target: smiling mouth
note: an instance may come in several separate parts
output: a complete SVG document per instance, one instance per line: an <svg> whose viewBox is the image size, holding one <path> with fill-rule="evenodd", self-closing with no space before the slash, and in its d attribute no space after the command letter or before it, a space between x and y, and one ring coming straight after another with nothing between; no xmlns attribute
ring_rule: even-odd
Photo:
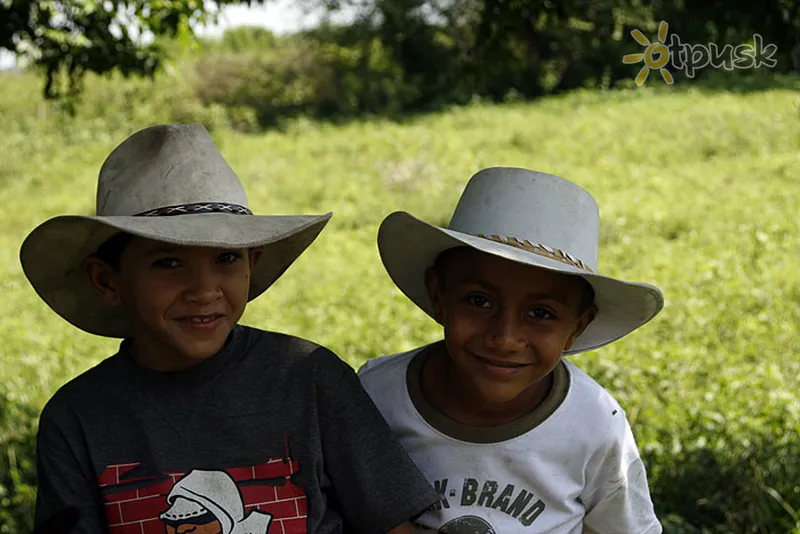
<svg viewBox="0 0 800 534"><path fill-rule="evenodd" d="M511 362L482 357L480 356L475 356L476 358L484 363L492 366L510 369L515 369L525 367L531 364Z"/></svg>
<svg viewBox="0 0 800 534"><path fill-rule="evenodd" d="M207 324L212 322L223 317L223 315L217 314L213 315L193 316L185 316L177 319L182 322L187 322L193 324Z"/></svg>

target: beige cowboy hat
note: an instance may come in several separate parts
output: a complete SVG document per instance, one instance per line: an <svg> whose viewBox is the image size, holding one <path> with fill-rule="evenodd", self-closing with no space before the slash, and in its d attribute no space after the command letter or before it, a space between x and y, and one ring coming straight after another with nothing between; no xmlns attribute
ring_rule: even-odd
<svg viewBox="0 0 800 534"><path fill-rule="evenodd" d="M565 354L571 354L595 349L617 340L648 322L663 308L663 296L658 288L649 284L623 281L599 274L597 268L599 237L599 210L594 198L586 191L570 181L544 173L524 169L495 167L482 170L471 178L461 197L448 227L441 228L422 221L405 212L393 212L382 222L378 236L378 245L384 266L399 289L427 314L433 316L433 308L425 284L425 271L432 266L440 253L451 248L466 246L513 261L582 277L593 286L598 315Z"/></svg>
<svg viewBox="0 0 800 534"><path fill-rule="evenodd" d="M136 132L115 148L105 161L99 173L95 216L65 215L47 220L32 231L21 245L20 256L24 272L38 294L55 312L80 329L98 335L123 338L129 336L129 327L121 309L107 307L84 274L82 264L101 244L119 232L177 245L240 249L260 247L264 250L251 275L249 300L256 298L275 282L314 240L332 215L261 216L252 214L241 182L222 156L203 125L188 125L158 125Z"/></svg>

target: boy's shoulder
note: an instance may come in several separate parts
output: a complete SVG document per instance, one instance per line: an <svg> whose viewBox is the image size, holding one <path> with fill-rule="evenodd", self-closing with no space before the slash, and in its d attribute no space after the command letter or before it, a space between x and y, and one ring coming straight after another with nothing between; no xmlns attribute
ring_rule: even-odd
<svg viewBox="0 0 800 534"><path fill-rule="evenodd" d="M562 361L569 372L571 384L571 390L582 399L585 398L602 409L610 408L615 409L622 409L617 401L608 391L608 390L575 364L565 357Z"/></svg>
<svg viewBox="0 0 800 534"><path fill-rule="evenodd" d="M251 370L269 373L274 370L290 370L295 374L305 375L336 374L348 371L352 372L352 368L330 349L313 341L294 335L239 325L242 341L237 348L245 363L245 367Z"/></svg>
<svg viewBox="0 0 800 534"><path fill-rule="evenodd" d="M296 358L333 354L329 349L313 341L290 334L266 330L238 324L236 333L239 339L236 348L236 352L249 354L255 352L259 353L263 351L275 356L280 360L292 361Z"/></svg>
<svg viewBox="0 0 800 534"><path fill-rule="evenodd" d="M561 360L569 372L570 382L568 393L563 405L565 409L560 415L571 420L569 425L576 425L587 430L583 435L607 436L613 440L626 425L626 412L608 390L567 358Z"/></svg>
<svg viewBox="0 0 800 534"><path fill-rule="evenodd" d="M362 381L371 381L383 376L396 374L398 372L404 373L411 359L426 347L419 347L408 351L380 356L366 360L357 372Z"/></svg>
<svg viewBox="0 0 800 534"><path fill-rule="evenodd" d="M41 416L44 419L58 414L63 415L64 410L69 411L82 404L93 405L97 398L102 398L108 388L115 388L124 376L121 360L124 356L119 351L101 361L65 383L54 393L44 406Z"/></svg>

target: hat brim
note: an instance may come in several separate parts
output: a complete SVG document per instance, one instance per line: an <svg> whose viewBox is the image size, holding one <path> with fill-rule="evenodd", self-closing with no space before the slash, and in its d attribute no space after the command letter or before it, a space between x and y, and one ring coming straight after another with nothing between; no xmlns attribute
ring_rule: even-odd
<svg viewBox="0 0 800 534"><path fill-rule="evenodd" d="M381 224L378 235L378 245L382 261L390 277L401 291L429 316L434 317L434 311L425 284L425 273L434 263L440 253L451 248L465 246L516 262L582 277L593 286L598 313L596 318L574 342L572 346L565 354L572 354L599 348L623 337L651 320L663 307L663 296L658 288L647 283L626 282L598 274L588 272L568 264L521 249L464 233L438 227L425 222L406 212L396 212L389 215Z"/></svg>
<svg viewBox="0 0 800 534"><path fill-rule="evenodd" d="M59 216L46 221L32 231L22 244L20 254L23 271L38 294L56 313L75 326L90 333L107 337L124 338L130 335L128 323L121 309L106 307L101 297L85 276L82 263L105 241L118 232L125 232L136 236L181 246L217 247L230 249L261 248L263 252L252 272L248 300L256 298L275 282L316 238L330 219L332 213L322 215L266 216L223 214L199 214L162 217L92 216Z"/></svg>

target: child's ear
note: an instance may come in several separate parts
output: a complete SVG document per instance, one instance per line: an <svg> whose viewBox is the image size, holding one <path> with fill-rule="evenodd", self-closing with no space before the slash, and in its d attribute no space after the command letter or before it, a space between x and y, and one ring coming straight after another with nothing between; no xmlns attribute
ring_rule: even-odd
<svg viewBox="0 0 800 534"><path fill-rule="evenodd" d="M439 324L443 324L444 319L443 315L442 296L442 290L440 277L438 271L433 267L431 267L426 270L425 277L425 283L429 298L433 306L434 318Z"/></svg>
<svg viewBox="0 0 800 534"><path fill-rule="evenodd" d="M573 344L575 339L581 335L597 316L597 308L593 303L589 308L584 311L580 317L564 348L564 351L569 350Z"/></svg>
<svg viewBox="0 0 800 534"><path fill-rule="evenodd" d="M120 305L122 301L118 288L118 273L107 263L94 256L91 256L83 262L82 266L85 274L92 285L98 292L107 306L115 307Z"/></svg>

